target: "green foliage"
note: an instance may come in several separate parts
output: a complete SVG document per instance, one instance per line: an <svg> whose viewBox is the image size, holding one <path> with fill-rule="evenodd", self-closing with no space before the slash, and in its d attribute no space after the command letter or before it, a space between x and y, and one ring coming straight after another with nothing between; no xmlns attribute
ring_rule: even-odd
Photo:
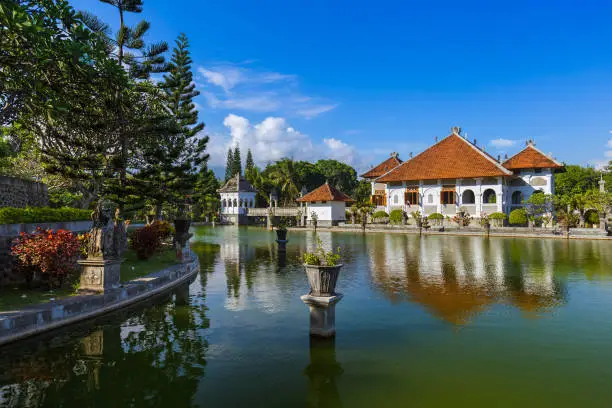
<svg viewBox="0 0 612 408"><path fill-rule="evenodd" d="M250 170L252 170L255 166L254 160L252 154L250 147L247 152L247 155L245 165L245 174Z"/></svg>
<svg viewBox="0 0 612 408"><path fill-rule="evenodd" d="M557 196L571 196L577 193L583 193L589 190L598 188L599 174L593 167L583 167L576 165L567 165L562 172L555 173L555 192Z"/></svg>
<svg viewBox="0 0 612 408"><path fill-rule="evenodd" d="M236 145L236 146L233 153L232 174L232 176L238 175L242 175L242 167L241 154L239 145Z"/></svg>
<svg viewBox="0 0 612 408"><path fill-rule="evenodd" d="M40 223L57 222L63 222L89 220L91 216L91 210L87 210L72 208L60 208L38 207L16 208L6 207L0 209L0 224Z"/></svg>
<svg viewBox="0 0 612 408"><path fill-rule="evenodd" d="M396 210L392 210L389 216L391 225L392 224L400 224L403 222L404 218L404 213L405 212L400 209L394 209Z"/></svg>
<svg viewBox="0 0 612 408"><path fill-rule="evenodd" d="M599 225L600 219L599 214L595 211L588 211L586 217L586 222L593 225Z"/></svg>
<svg viewBox="0 0 612 408"><path fill-rule="evenodd" d="M234 166L233 152L231 148L229 148L227 154L226 164L225 171L225 182L227 182L231 177L232 179Z"/></svg>
<svg viewBox="0 0 612 408"><path fill-rule="evenodd" d="M320 160L315 163L315 166L329 184L349 195L352 195L358 184L356 171L350 166L336 160Z"/></svg>
<svg viewBox="0 0 612 408"><path fill-rule="evenodd" d="M526 212L524 208L521 208L511 211L509 218L509 223L512 225L523 225L527 224L527 216Z"/></svg>
<svg viewBox="0 0 612 408"><path fill-rule="evenodd" d="M385 211L381 210L378 210L380 211L376 211L373 215L372 218L376 219L387 218L389 217L389 213L388 215Z"/></svg>
<svg viewBox="0 0 612 408"><path fill-rule="evenodd" d="M288 205L294 202L297 198L299 194L297 183L297 177L295 165L295 162L290 159L285 158L277 162L268 169L266 169L267 176L270 182L279 189L282 201L284 205Z"/></svg>
<svg viewBox="0 0 612 408"><path fill-rule="evenodd" d="M429 220L443 220L445 216L439 213L435 213L435 212L431 214L428 217Z"/></svg>
<svg viewBox="0 0 612 408"><path fill-rule="evenodd" d="M352 194L350 194L353 199L357 202L369 202L371 195L371 183L365 180L360 180L357 185L357 186Z"/></svg>
<svg viewBox="0 0 612 408"><path fill-rule="evenodd" d="M341 259L340 252L340 247L335 251L326 251L323 247L321 239L317 236L317 247L315 251L311 252L307 252L303 254L302 258L303 262L307 265L336 266L338 265Z"/></svg>
<svg viewBox="0 0 612 408"><path fill-rule="evenodd" d="M505 213L499 212L496 212L489 214L488 218L494 225L499 227L503 226L504 222L508 217Z"/></svg>

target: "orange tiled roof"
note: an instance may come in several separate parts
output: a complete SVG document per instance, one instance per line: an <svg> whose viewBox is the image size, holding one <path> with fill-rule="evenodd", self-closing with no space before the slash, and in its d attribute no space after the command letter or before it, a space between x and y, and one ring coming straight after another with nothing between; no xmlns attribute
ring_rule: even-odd
<svg viewBox="0 0 612 408"><path fill-rule="evenodd" d="M512 170L516 169L537 168L559 168L564 166L555 160L549 157L530 144L524 149L503 163L503 166Z"/></svg>
<svg viewBox="0 0 612 408"><path fill-rule="evenodd" d="M321 186L310 192L297 200L299 202L329 201L335 201L354 202L354 200L342 192L331 186L327 182Z"/></svg>
<svg viewBox="0 0 612 408"><path fill-rule="evenodd" d="M374 167L365 173L360 176L363 178L375 178L380 176L388 172L402 163L402 161L395 154L389 158L378 165Z"/></svg>
<svg viewBox="0 0 612 408"><path fill-rule="evenodd" d="M377 179L377 181L384 182L410 181L440 179L487 177L513 175L510 171L504 168L494 159L458 134L453 133L414 157L404 162L399 166Z"/></svg>

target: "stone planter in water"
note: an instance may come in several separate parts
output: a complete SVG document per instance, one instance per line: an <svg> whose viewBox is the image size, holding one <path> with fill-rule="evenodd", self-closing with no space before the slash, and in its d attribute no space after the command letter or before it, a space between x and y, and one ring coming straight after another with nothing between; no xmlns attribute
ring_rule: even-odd
<svg viewBox="0 0 612 408"><path fill-rule="evenodd" d="M288 232L285 228L285 230L281 230L277 229L276 232L278 242L279 241L286 241L287 233Z"/></svg>
<svg viewBox="0 0 612 408"><path fill-rule="evenodd" d="M341 264L334 266L308 265L306 263L304 266L307 275L311 290L310 295L320 297L328 297L336 295L335 290L340 270L343 265Z"/></svg>

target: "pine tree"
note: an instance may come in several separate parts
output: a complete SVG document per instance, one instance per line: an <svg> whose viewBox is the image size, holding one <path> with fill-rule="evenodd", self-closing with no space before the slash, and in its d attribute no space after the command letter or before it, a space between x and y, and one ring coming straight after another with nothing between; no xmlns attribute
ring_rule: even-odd
<svg viewBox="0 0 612 408"><path fill-rule="evenodd" d="M251 150L249 147L247 154L247 156L245 166L245 174L246 174L254 168L255 166Z"/></svg>
<svg viewBox="0 0 612 408"><path fill-rule="evenodd" d="M241 176L242 174L242 169L241 154L239 145L237 145L234 150L233 159L232 176L234 176L237 174Z"/></svg>
<svg viewBox="0 0 612 408"><path fill-rule="evenodd" d="M188 48L188 38L182 33L177 40L169 66L169 73L159 85L163 92L163 110L168 113L173 125L166 128L161 140L153 141L145 148L148 168L140 175L150 182L148 196L155 201L158 217L161 213L161 206L165 202L175 205L181 213L187 197L194 194L199 170L205 166L209 156L205 152L209 137L197 137L203 129L205 124L198 122L198 113L192 99L200 94L195 89L191 67L192 62Z"/></svg>
<svg viewBox="0 0 612 408"><path fill-rule="evenodd" d="M228 150L227 157L225 173L225 182L227 182L233 175L234 165L233 152L231 148L231 146Z"/></svg>

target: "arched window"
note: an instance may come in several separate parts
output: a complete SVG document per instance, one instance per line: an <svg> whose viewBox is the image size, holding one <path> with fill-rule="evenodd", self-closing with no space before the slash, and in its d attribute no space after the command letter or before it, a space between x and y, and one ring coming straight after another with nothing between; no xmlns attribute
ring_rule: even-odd
<svg viewBox="0 0 612 408"><path fill-rule="evenodd" d="M428 196L428 202L429 204L433 204L433 196L434 195L430 194Z"/></svg>
<svg viewBox="0 0 612 408"><path fill-rule="evenodd" d="M523 196L522 192L518 191L514 191L511 197L511 203L514 205L519 205L523 203Z"/></svg>
<svg viewBox="0 0 612 408"><path fill-rule="evenodd" d="M483 195L483 203L486 204L495 204L497 200L496 194L494 190L490 189L486 189Z"/></svg>
<svg viewBox="0 0 612 408"><path fill-rule="evenodd" d="M227 207L227 200L225 199L223 199L221 205L223 207Z"/></svg>
<svg viewBox="0 0 612 408"><path fill-rule="evenodd" d="M233 201L233 207L237 207L238 205L237 201L235 198Z"/></svg>
<svg viewBox="0 0 612 408"><path fill-rule="evenodd" d="M471 190L465 190L462 195L462 204L475 204L475 195L473 191Z"/></svg>

